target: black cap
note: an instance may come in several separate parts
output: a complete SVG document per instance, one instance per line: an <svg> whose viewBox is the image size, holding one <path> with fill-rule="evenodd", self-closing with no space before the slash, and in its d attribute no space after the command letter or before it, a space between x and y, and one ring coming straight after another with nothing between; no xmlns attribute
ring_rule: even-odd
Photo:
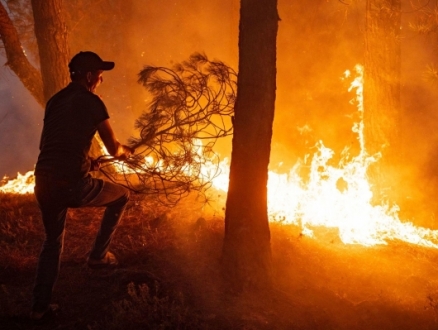
<svg viewBox="0 0 438 330"><path fill-rule="evenodd" d="M70 72L85 72L101 70L112 70L116 63L108 61L103 61L96 53L89 51L81 51L72 58L69 64L69 68Z"/></svg>

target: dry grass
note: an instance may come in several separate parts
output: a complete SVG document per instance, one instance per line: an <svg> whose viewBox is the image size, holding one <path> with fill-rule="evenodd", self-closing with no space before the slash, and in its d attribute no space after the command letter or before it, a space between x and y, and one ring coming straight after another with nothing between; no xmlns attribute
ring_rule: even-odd
<svg viewBox="0 0 438 330"><path fill-rule="evenodd" d="M0 196L0 329L294 329L349 329L438 329L438 251L397 242L379 247L344 246L337 238L336 232L320 229L318 240L302 236L298 228L271 224L273 258L275 273L275 290L237 297L224 296L220 280L219 263L223 233L223 210L203 207L193 199L185 201L175 208L169 209L147 200L131 202L114 238L112 249L121 260L121 267L113 271L91 271L84 265L87 254L99 225L102 210L96 209L69 210L62 266L53 299L62 308L54 322L36 328L27 319L36 261L43 238L43 232L38 209L33 196L5 195Z"/></svg>

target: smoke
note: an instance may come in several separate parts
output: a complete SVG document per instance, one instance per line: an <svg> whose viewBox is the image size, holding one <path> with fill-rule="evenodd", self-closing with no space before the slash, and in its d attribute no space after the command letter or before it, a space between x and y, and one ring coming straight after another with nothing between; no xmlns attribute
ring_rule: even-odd
<svg viewBox="0 0 438 330"><path fill-rule="evenodd" d="M38 147L40 135L42 127L43 113L42 109L12 72L4 65L5 59L0 56L0 97L1 101L0 106L0 150L1 154L0 169L0 177L7 176L12 178L16 176L18 172L24 173L34 168L38 154Z"/></svg>

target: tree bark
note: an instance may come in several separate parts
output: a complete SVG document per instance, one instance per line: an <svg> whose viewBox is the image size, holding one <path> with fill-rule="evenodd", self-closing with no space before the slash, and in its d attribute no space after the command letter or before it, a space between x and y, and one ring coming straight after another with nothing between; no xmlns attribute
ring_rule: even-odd
<svg viewBox="0 0 438 330"><path fill-rule="evenodd" d="M70 80L69 78L68 65L70 58L70 52L68 42L67 26L64 20L62 9L62 0L32 0L32 7L34 18L34 28L38 46L41 70L44 92L44 98L46 101L57 92L68 84Z"/></svg>
<svg viewBox="0 0 438 330"><path fill-rule="evenodd" d="M7 63L6 63L17 76L23 84L25 86L40 105L45 106L45 101L43 91L43 83L41 74L29 61L23 50L17 31L5 8L0 1L0 36L5 48Z"/></svg>
<svg viewBox="0 0 438 330"><path fill-rule="evenodd" d="M268 287L271 283L271 261L270 234L267 211L267 185L276 92L276 40L278 25L277 0L241 0L239 32L239 57L238 90L235 109L229 188L227 197L225 217L225 233L222 256L224 274L232 290L239 291L254 288Z"/></svg>
<svg viewBox="0 0 438 330"><path fill-rule="evenodd" d="M396 173L390 169L397 165L402 156L401 151L400 134L401 112L400 89L401 59L400 48L401 0L367 0L366 7L366 46L364 80L364 134L366 151L371 155L381 151L382 157L378 163L370 168L370 178L378 191L374 191L379 195L387 195L390 184L391 173Z"/></svg>

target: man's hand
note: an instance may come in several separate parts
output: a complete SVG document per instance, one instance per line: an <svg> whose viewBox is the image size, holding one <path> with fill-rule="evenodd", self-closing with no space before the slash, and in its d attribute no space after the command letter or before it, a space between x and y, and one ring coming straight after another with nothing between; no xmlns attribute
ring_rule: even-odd
<svg viewBox="0 0 438 330"><path fill-rule="evenodd" d="M124 160L128 158L133 154L135 150L134 149L129 147L125 145L120 145L118 152L119 155L116 157L122 160Z"/></svg>
<svg viewBox="0 0 438 330"><path fill-rule="evenodd" d="M91 171L98 171L100 169L100 165L101 165L99 160L97 159L91 159L90 170Z"/></svg>

